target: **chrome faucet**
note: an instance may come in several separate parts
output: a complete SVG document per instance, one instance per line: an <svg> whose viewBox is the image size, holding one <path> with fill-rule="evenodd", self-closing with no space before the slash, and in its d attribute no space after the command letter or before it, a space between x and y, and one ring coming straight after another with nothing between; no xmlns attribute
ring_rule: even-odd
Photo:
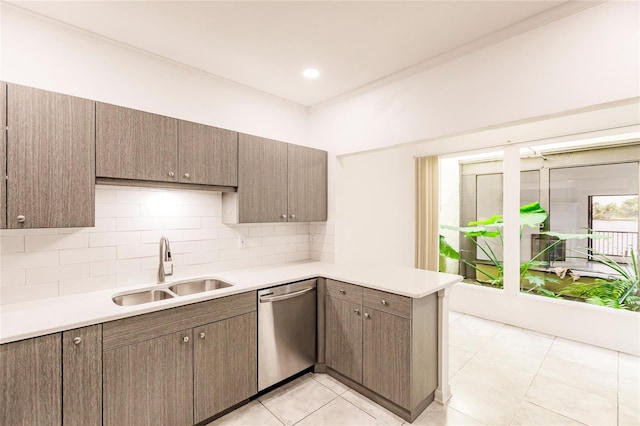
<svg viewBox="0 0 640 426"><path fill-rule="evenodd" d="M160 240L159 247L159 260L158 279L158 283L163 283L165 280L165 276L169 276L173 274L173 268L171 252L169 240L163 235Z"/></svg>

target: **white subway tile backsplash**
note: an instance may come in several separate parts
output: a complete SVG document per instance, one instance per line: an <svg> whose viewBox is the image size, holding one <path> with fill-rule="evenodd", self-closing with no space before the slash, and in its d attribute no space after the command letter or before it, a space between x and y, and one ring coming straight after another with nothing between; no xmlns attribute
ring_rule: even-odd
<svg viewBox="0 0 640 426"><path fill-rule="evenodd" d="M58 234L58 228L38 228L36 229L6 229L0 230L0 237L11 236L16 236L37 235L45 235Z"/></svg>
<svg viewBox="0 0 640 426"><path fill-rule="evenodd" d="M104 276L100 276L85 278L65 280L59 281L59 296L86 292L103 290L115 287L116 285L116 275L106 275Z"/></svg>
<svg viewBox="0 0 640 426"><path fill-rule="evenodd" d="M186 208L180 205L176 204L169 205L165 205L160 208L155 205L141 205L141 215L147 217L162 217L181 216Z"/></svg>
<svg viewBox="0 0 640 426"><path fill-rule="evenodd" d="M25 236L0 236L0 253L10 253L25 252Z"/></svg>
<svg viewBox="0 0 640 426"><path fill-rule="evenodd" d="M112 260L99 262L90 262L90 276L109 275L116 273L121 273L137 271L142 269L142 262L140 258L135 258L131 259Z"/></svg>
<svg viewBox="0 0 640 426"><path fill-rule="evenodd" d="M281 236L277 236L263 237L263 245L275 245L282 244L286 243L286 237L283 235L279 235Z"/></svg>
<svg viewBox="0 0 640 426"><path fill-rule="evenodd" d="M139 204L118 204L114 203L104 204L100 204L96 203L95 212L96 218L109 217L109 218L130 217L139 217L141 214L141 208Z"/></svg>
<svg viewBox="0 0 640 426"><path fill-rule="evenodd" d="M200 217L163 217L162 226L163 229L198 229L202 227L202 222Z"/></svg>
<svg viewBox="0 0 640 426"><path fill-rule="evenodd" d="M96 188L95 195L95 199L96 205L106 203L116 203L116 189L100 188Z"/></svg>
<svg viewBox="0 0 640 426"><path fill-rule="evenodd" d="M85 233L79 233L75 234L53 235L43 235L25 236L25 251L29 252L38 251L46 251L89 247L89 234Z"/></svg>
<svg viewBox="0 0 640 426"><path fill-rule="evenodd" d="M140 232L134 231L130 232L107 232L91 233L89 236L89 246L93 247L114 246L139 244L141 241Z"/></svg>
<svg viewBox="0 0 640 426"><path fill-rule="evenodd" d="M95 248L61 250L59 251L60 257L60 264L73 264L94 262L108 260L116 259L116 247L97 247Z"/></svg>
<svg viewBox="0 0 640 426"><path fill-rule="evenodd" d="M26 269L35 267L50 266L57 265L59 262L59 256L58 251L45 251L43 252L15 253L2 255L0 265L3 270L18 269Z"/></svg>
<svg viewBox="0 0 640 426"><path fill-rule="evenodd" d="M0 268L0 287L19 286L24 285L26 280L26 269L10 269Z"/></svg>
<svg viewBox="0 0 640 426"><path fill-rule="evenodd" d="M286 242L289 243L295 243L308 242L309 240L309 235L307 234L297 234L293 235L287 235L286 238Z"/></svg>
<svg viewBox="0 0 640 426"><path fill-rule="evenodd" d="M84 278L88 278L90 275L90 263L81 263L79 264L61 265L36 268L30 268L26 270L26 278L25 282L27 285L57 281Z"/></svg>
<svg viewBox="0 0 640 426"><path fill-rule="evenodd" d="M227 225L221 222L221 193L212 191L168 190L149 188L97 185L96 190L96 227L56 229L0 230L0 303L9 303L157 281L158 245L161 236L167 236L171 243L175 274L167 280L214 274L221 271L266 265L325 256L326 244L315 244L325 241L330 232L323 224L292 223ZM309 237L315 231L318 235L312 244Z"/></svg>
<svg viewBox="0 0 640 426"><path fill-rule="evenodd" d="M159 246L156 244L137 244L131 245L117 246L117 259L138 258L156 255L158 255L159 251Z"/></svg>
<svg viewBox="0 0 640 426"><path fill-rule="evenodd" d="M183 264L186 265L202 264L207 263L213 263L219 261L219 251L199 251L185 254L183 258Z"/></svg>
<svg viewBox="0 0 640 426"><path fill-rule="evenodd" d="M40 299L48 298L58 296L58 282L53 282L34 285L12 286L6 287L4 286L0 287L0 304L6 304L17 303Z"/></svg>
<svg viewBox="0 0 640 426"><path fill-rule="evenodd" d="M274 226L265 225L263 226L257 226L248 228L249 232L248 236L254 237L255 236L267 236L274 235Z"/></svg>
<svg viewBox="0 0 640 426"><path fill-rule="evenodd" d="M158 217L141 217L137 218L120 218L116 219L116 231L137 231L154 230L158 230L163 228L162 223L164 218Z"/></svg>
<svg viewBox="0 0 640 426"><path fill-rule="evenodd" d="M157 281L157 269L150 269L146 270L143 270L127 272L117 273L116 278L116 284L118 287L137 284L148 283L153 283Z"/></svg>

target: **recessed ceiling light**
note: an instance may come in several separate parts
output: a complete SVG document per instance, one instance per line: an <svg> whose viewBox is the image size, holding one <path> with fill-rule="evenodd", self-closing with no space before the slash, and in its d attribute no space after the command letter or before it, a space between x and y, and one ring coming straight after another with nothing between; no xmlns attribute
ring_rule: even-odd
<svg viewBox="0 0 640 426"><path fill-rule="evenodd" d="M310 79L314 79L318 77L320 74L320 72L316 69L308 68L310 69L305 69L303 72L303 76L306 78Z"/></svg>

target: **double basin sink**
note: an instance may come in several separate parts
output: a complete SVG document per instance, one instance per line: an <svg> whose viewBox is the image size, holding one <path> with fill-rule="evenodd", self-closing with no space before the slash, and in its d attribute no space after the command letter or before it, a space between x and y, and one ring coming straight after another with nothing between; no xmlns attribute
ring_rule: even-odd
<svg viewBox="0 0 640 426"><path fill-rule="evenodd" d="M200 279L177 282L164 287L133 291L117 295L112 298L113 302L120 306L127 306L143 304L187 295L194 294L231 287L231 283L212 278L202 278Z"/></svg>

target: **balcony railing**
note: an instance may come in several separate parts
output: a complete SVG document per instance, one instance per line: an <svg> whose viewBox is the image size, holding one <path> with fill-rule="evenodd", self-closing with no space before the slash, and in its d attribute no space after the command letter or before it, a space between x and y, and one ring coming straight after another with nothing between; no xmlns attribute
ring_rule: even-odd
<svg viewBox="0 0 640 426"><path fill-rule="evenodd" d="M631 256L631 248L638 254L638 232L618 231L612 231L594 230L592 234L603 235L609 238L605 239L594 239L590 240L591 246L594 251L610 256Z"/></svg>

